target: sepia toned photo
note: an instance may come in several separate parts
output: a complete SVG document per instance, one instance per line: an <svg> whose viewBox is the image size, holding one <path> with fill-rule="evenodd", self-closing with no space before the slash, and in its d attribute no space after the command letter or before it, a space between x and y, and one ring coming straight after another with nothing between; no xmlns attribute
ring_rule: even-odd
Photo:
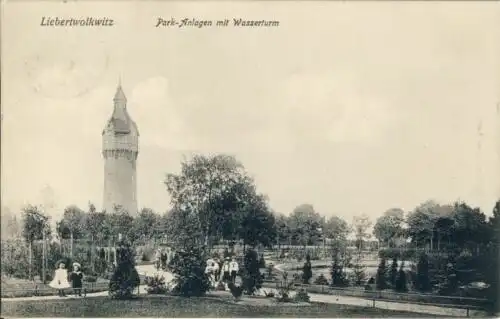
<svg viewBox="0 0 500 319"><path fill-rule="evenodd" d="M338 1L22 1L2 1L1 7L1 317L135 317L317 317L327 318L500 317L500 8L496 2Z"/></svg>

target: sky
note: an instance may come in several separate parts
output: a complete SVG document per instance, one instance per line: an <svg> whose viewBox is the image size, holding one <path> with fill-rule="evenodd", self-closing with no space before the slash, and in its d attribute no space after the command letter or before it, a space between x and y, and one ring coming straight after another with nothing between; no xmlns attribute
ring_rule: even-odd
<svg viewBox="0 0 500 319"><path fill-rule="evenodd" d="M164 213L171 202L163 182L166 174L179 172L184 155L229 153L241 161L261 192L268 195L271 209L288 215L298 204L309 203L324 216L336 215L350 220L354 215L365 214L374 219L395 206L409 211L429 198L445 204L460 199L491 213L495 201L500 199L500 11L497 3L447 2L186 2L33 2L2 2L2 60L1 205L17 213L24 204L44 205L55 219L62 214L64 207L73 203L85 209L89 201L102 207L104 162L101 153L101 132L113 109L112 100L120 77L128 102L129 113L140 128L140 150L137 166L139 207L149 207ZM268 28L155 28L158 17L217 19L279 20L281 26ZM43 17L106 17L114 19L115 26L101 29L85 27L61 28L40 27Z"/></svg>

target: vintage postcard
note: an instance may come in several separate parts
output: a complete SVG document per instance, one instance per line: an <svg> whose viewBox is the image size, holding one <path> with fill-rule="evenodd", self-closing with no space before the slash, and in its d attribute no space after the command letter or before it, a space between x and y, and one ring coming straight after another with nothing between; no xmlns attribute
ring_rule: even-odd
<svg viewBox="0 0 500 319"><path fill-rule="evenodd" d="M4 1L1 9L1 317L211 317L499 317L500 164L500 8L496 2L226 1Z"/></svg>

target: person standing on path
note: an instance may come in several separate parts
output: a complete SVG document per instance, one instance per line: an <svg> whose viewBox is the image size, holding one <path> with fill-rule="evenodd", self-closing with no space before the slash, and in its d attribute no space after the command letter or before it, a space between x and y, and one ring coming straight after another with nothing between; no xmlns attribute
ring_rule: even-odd
<svg viewBox="0 0 500 319"><path fill-rule="evenodd" d="M239 266L237 262L235 257L233 256L232 260L230 263L231 281L234 285L235 284L235 280L239 270Z"/></svg>
<svg viewBox="0 0 500 319"><path fill-rule="evenodd" d="M159 270L161 265L160 266L161 260L161 249L158 248L155 254L155 266L156 270Z"/></svg>
<svg viewBox="0 0 500 319"><path fill-rule="evenodd" d="M65 264L61 262L59 265L59 268L55 270L55 273L54 278L49 284L49 286L55 289L58 289L58 295L61 297L65 297L64 291L65 290L63 289L70 288L70 285L68 281L68 273L66 269L65 268Z"/></svg>
<svg viewBox="0 0 500 319"><path fill-rule="evenodd" d="M230 271L230 261L229 257L226 257L224 263L222 267L222 271L223 277L222 275L222 280L224 283L226 291L227 289L228 291L228 287L227 285L230 280L231 282Z"/></svg>
<svg viewBox="0 0 500 319"><path fill-rule="evenodd" d="M77 296L83 296L81 295L83 283L83 274L80 269L81 269L81 265L79 263L75 262L74 264L73 262L73 270L70 275L70 280L72 284L73 291L76 297Z"/></svg>

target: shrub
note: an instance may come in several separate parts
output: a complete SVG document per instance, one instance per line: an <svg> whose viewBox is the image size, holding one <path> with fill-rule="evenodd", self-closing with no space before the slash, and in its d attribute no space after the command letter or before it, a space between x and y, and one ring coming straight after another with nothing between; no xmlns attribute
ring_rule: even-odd
<svg viewBox="0 0 500 319"><path fill-rule="evenodd" d="M257 253L254 250L250 249L246 253L244 259L244 267L242 273L243 286L246 293L251 295L255 293L255 291L261 287L262 283L262 279L260 273L259 266L259 262Z"/></svg>
<svg viewBox="0 0 500 319"><path fill-rule="evenodd" d="M391 287L395 288L398 274L398 268L397 259L395 258L393 258L392 262L389 277L390 275L389 282L391 286Z"/></svg>
<svg viewBox="0 0 500 319"><path fill-rule="evenodd" d="M315 279L314 284L319 285L329 285L329 283L325 276L323 274L319 274L321 275L319 276Z"/></svg>
<svg viewBox="0 0 500 319"><path fill-rule="evenodd" d="M306 262L304 263L303 270L302 278L304 284L309 284L309 282L312 277L312 268L309 255L307 255L306 258Z"/></svg>
<svg viewBox="0 0 500 319"><path fill-rule="evenodd" d="M266 268L266 277L268 280L272 280L275 276L273 272L274 268L274 265L271 263L269 263Z"/></svg>
<svg viewBox="0 0 500 319"><path fill-rule="evenodd" d="M288 273L284 272L282 276L282 280L278 283L276 284L277 296L277 298L276 296L278 302L291 302L292 300L290 297L290 292L293 286L293 282L289 282L288 279Z"/></svg>
<svg viewBox="0 0 500 319"><path fill-rule="evenodd" d="M403 269L403 264L402 262L400 269L399 269L397 278L395 284L395 290L398 292L406 292L408 291L407 287L407 283L406 274L404 270Z"/></svg>
<svg viewBox="0 0 500 319"><path fill-rule="evenodd" d="M168 292L168 288L165 283L165 279L164 277L157 274L154 276L150 277L146 277L145 282L147 286L146 290L148 294L164 294Z"/></svg>
<svg viewBox="0 0 500 319"><path fill-rule="evenodd" d="M344 287L348 285L348 281L345 274L343 270L343 268L335 254L334 259L334 260L331 267L331 273L330 271L332 281L331 284L333 286Z"/></svg>
<svg viewBox="0 0 500 319"><path fill-rule="evenodd" d="M119 244L119 247L117 251L117 266L110 280L109 289L109 293L112 298L121 299L127 299L132 297L135 289L140 283L140 279L135 266L135 262L134 254L128 243L122 240Z"/></svg>
<svg viewBox="0 0 500 319"><path fill-rule="evenodd" d="M428 257L425 253L420 256L417 266L416 283L416 285L418 290L422 292L427 292L431 290L430 278L429 271L429 262Z"/></svg>
<svg viewBox="0 0 500 319"><path fill-rule="evenodd" d="M202 296L210 289L210 281L207 274L205 272L206 262L201 249L194 247L190 247L183 251L177 252L171 262L170 267L175 277L176 286L175 287L174 292L186 297L195 296Z"/></svg>
<svg viewBox="0 0 500 319"><path fill-rule="evenodd" d="M310 297L305 289L300 289L296 294L294 298L294 301L299 302L310 302Z"/></svg>
<svg viewBox="0 0 500 319"><path fill-rule="evenodd" d="M382 290L387 288L386 266L386 262L385 258L382 258L379 264L376 275L376 286L378 290Z"/></svg>

